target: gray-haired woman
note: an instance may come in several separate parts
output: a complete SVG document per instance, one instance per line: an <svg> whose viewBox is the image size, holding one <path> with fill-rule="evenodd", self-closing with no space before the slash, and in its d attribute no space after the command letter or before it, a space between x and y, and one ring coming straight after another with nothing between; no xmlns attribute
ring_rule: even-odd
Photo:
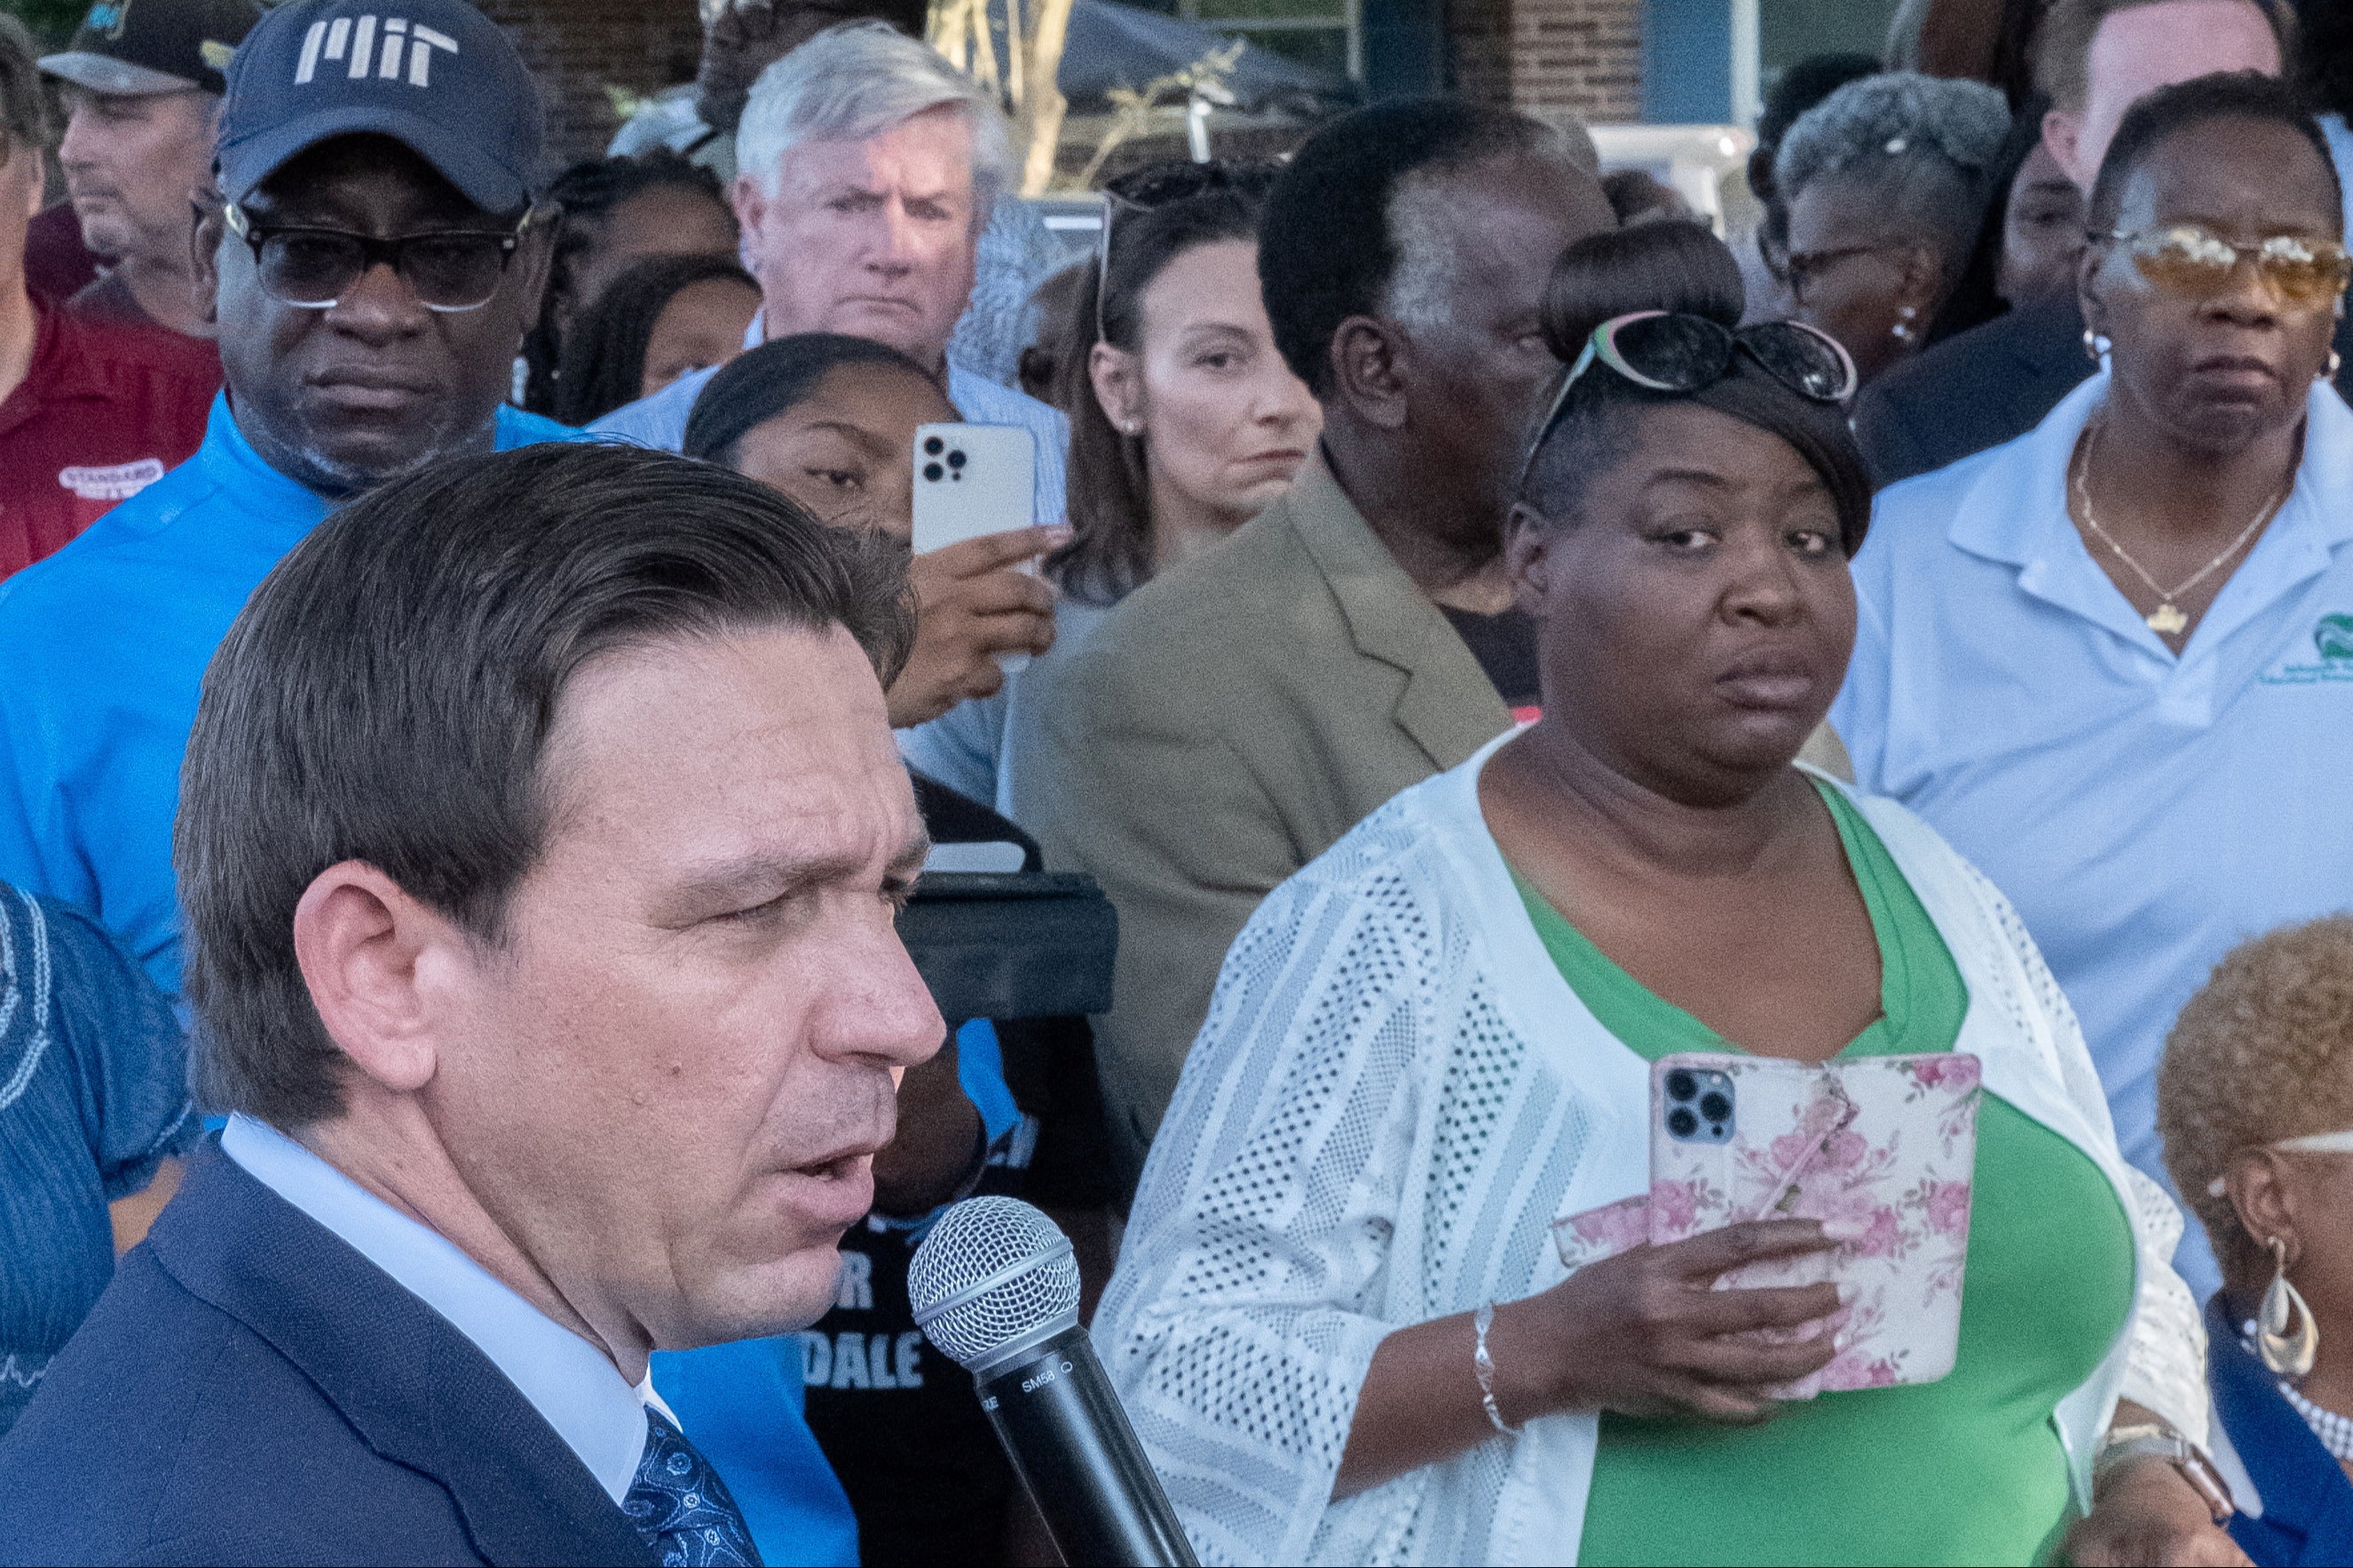
<svg viewBox="0 0 2353 1568"><path fill-rule="evenodd" d="M1866 382L1925 344L1928 326L1966 266L1983 216L1991 168L2010 121L2002 94L1982 84L1893 71L1850 82L1801 116L1784 137L1776 157L1775 181L1788 207L1788 246L1780 264L1799 319L1840 340Z"/></svg>

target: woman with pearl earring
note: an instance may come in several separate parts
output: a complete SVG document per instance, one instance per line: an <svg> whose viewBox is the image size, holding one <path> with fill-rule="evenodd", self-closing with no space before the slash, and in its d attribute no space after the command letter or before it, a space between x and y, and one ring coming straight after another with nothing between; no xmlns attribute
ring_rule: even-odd
<svg viewBox="0 0 2353 1568"><path fill-rule="evenodd" d="M2337 915L2275 931L2232 951L2180 1015L2158 1078L2158 1119L2170 1170L2202 1222L2223 1270L2224 1286L2207 1307L2214 1458L2240 1508L2228 1528L2256 1564L2353 1563L2353 916Z"/></svg>
<svg viewBox="0 0 2353 1568"><path fill-rule="evenodd" d="M1850 81L1796 120L1778 148L1774 178L1788 213L1786 249L1773 258L1799 320L1834 337L1847 350L1864 383L1926 347L1935 321L1969 261L1992 186L1992 165L2010 127L2010 116L2000 92L1982 84L1889 71Z"/></svg>

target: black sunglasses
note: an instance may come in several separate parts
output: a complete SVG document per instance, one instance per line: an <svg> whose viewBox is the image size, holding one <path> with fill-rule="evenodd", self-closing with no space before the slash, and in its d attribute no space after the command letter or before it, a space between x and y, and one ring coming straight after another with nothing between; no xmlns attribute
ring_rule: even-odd
<svg viewBox="0 0 2353 1568"><path fill-rule="evenodd" d="M1598 364L1646 391L1689 395L1725 378L1743 352L1779 384L1811 402L1841 405L1854 395L1860 378L1851 357L1836 339L1802 322L1768 321L1736 330L1710 318L1686 313L1650 310L1619 316L1598 325L1568 370L1532 441L1518 480L1524 488L1538 452L1558 422L1574 385Z"/></svg>
<svg viewBox="0 0 2353 1568"><path fill-rule="evenodd" d="M1262 201L1283 167L1278 160L1206 161L1201 163L1174 160L1145 164L1105 184L1102 190L1103 207L1098 238L1095 339L1105 342L1103 294L1108 270L1113 219L1122 209L1144 212L1218 192L1229 191L1253 201Z"/></svg>

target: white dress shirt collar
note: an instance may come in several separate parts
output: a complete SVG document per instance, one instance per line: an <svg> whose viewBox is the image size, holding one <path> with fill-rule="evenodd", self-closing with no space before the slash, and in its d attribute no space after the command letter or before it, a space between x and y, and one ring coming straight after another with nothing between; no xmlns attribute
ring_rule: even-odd
<svg viewBox="0 0 2353 1568"><path fill-rule="evenodd" d="M534 1307L444 1237L373 1194L306 1148L259 1120L238 1113L230 1118L222 1139L223 1152L253 1177L331 1231L450 1322L491 1361L578 1457L617 1506L632 1487L648 1438L647 1406L676 1421L647 1379L634 1389L602 1352Z"/></svg>

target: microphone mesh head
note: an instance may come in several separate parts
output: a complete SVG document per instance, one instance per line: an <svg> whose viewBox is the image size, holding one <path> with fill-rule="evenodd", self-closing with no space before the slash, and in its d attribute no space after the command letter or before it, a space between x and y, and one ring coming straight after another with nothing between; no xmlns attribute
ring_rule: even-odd
<svg viewBox="0 0 2353 1568"><path fill-rule="evenodd" d="M1070 1241L1043 1212L1018 1199L991 1195L956 1203L938 1221L909 1263L908 1289L914 1319L939 1351L966 1367L1060 1318L1075 1325L1081 1280Z"/></svg>

